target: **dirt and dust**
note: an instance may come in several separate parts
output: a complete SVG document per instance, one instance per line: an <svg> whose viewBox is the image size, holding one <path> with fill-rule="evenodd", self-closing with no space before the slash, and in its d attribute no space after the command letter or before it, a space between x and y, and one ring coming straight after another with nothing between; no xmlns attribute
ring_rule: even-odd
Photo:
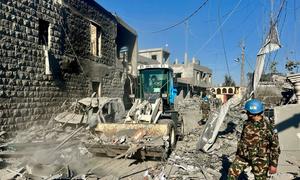
<svg viewBox="0 0 300 180"><path fill-rule="evenodd" d="M90 153L84 143L93 136L89 136L91 132L83 127L66 127L62 129L58 127L46 129L44 126L34 126L29 129L21 132L14 138L7 140L7 143L3 144L2 145L0 156L4 158L0 162L1 165L0 174L1 179L64 179L98 179L102 178L111 179L113 176L117 179L128 176L133 177L137 176L142 177L146 170L153 166L152 165L158 163L154 161L142 162L131 159L115 159L104 157L98 157Z"/></svg>
<svg viewBox="0 0 300 180"><path fill-rule="evenodd" d="M145 179L149 180L154 179L160 180L169 179L226 179L229 166L235 156L236 148L242 129L244 118L237 109L229 112L224 121L214 145L206 152L200 151L196 148L204 126L201 115L196 109L183 113L185 120L191 121L193 125L185 135L182 141L178 141L175 148L165 162L159 159L151 160L119 159L104 157L99 157L90 152L86 144L94 144L113 141L120 144L130 140L123 133L118 137L111 138L104 135L97 135L86 126L68 125L64 123L50 123L46 126L33 126L27 130L18 132L14 138L4 138L4 133L1 134L0 157L0 175L1 179L105 179ZM292 179L300 177L300 163L290 158L286 161L293 167L291 172L281 173L272 176L271 179ZM139 141L144 138L149 138L143 130L138 130L132 133L132 139ZM242 175L250 179L254 179L249 169Z"/></svg>

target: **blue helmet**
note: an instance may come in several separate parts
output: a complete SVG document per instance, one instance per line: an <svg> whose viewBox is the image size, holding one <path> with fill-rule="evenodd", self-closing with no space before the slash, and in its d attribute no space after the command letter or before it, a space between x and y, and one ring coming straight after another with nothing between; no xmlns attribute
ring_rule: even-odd
<svg viewBox="0 0 300 180"><path fill-rule="evenodd" d="M260 101L256 99L252 99L248 101L247 101L245 105L245 111L246 109L249 113L254 114L258 114L263 112L264 110L264 106L261 101Z"/></svg>

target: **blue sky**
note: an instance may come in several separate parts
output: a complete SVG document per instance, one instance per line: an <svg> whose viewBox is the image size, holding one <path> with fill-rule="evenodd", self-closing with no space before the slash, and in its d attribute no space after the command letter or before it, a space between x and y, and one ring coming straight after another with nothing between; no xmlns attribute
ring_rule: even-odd
<svg viewBox="0 0 300 180"><path fill-rule="evenodd" d="M185 25L183 24L164 32L154 33L153 32L170 26L180 21L189 15L202 4L204 0L118 0L97 0L98 3L110 12L115 13L123 19L138 32L139 49L165 47L168 43L168 49L171 53L171 62L178 58L182 63L186 47L190 59L194 56L200 60L200 64L208 67L213 70L213 83L218 84L222 83L224 79L224 75L229 73L234 79L236 83L240 83L240 64L233 60L240 57L241 51L239 44L243 39L246 47L245 51L246 55L245 72L253 71L255 64L257 54L269 27L271 7L271 0L209 0L207 4L194 16L188 22L188 36L185 36ZM278 52L274 53L267 57L268 64L275 59L278 63L277 69L281 72L285 73L284 65L287 58L299 60L300 52L300 0L286 0L286 5L283 9L279 18L278 27L282 47ZM274 0L274 14L276 15L280 6L280 0ZM222 31L229 68L227 69L225 56L222 41L221 31ZM223 24L222 29L218 31L219 24Z"/></svg>

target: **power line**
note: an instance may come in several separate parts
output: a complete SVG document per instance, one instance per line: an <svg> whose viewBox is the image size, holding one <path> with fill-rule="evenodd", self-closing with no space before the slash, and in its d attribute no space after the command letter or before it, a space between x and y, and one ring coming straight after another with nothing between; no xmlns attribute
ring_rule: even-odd
<svg viewBox="0 0 300 180"><path fill-rule="evenodd" d="M236 12L239 11L241 11L245 9L249 9L252 4L252 6L256 4L252 3L251 2L250 0L246 5L238 9ZM217 19L213 19L202 21L205 23L215 22L219 20L216 18ZM221 16L223 18L229 15L231 11L229 11L225 13Z"/></svg>
<svg viewBox="0 0 300 180"><path fill-rule="evenodd" d="M224 36L223 37L223 32L222 28L220 29L222 44L223 50L225 58L225 59L227 70L228 75L231 76L230 73L228 61L227 54L225 47ZM221 25L220 12L220 4L219 2L218 13L218 20L219 26Z"/></svg>
<svg viewBox="0 0 300 180"><path fill-rule="evenodd" d="M282 0L282 1L279 12L278 13L276 17L276 20L274 24L271 24L271 26L275 25L278 24L279 18L281 13L286 0ZM263 69L264 74L266 72L269 65L269 63L271 59L271 54L269 54L268 57L267 61ZM282 27L279 33L279 37L281 36L283 28L284 25L286 20L287 11L286 9L284 19L282 25ZM276 50L276 51L273 58L273 62L275 62L276 56L277 58L278 50ZM267 91L267 89L265 89L263 94L265 94ZM287 10L287 6L286 4L286 8ZM271 28L273 27L271 27L269 27Z"/></svg>
<svg viewBox="0 0 300 180"><path fill-rule="evenodd" d="M282 1L278 14L277 13L275 24L278 22L279 18L283 8L286 1L287 0L282 0Z"/></svg>
<svg viewBox="0 0 300 180"><path fill-rule="evenodd" d="M234 7L227 17L223 22L221 25L219 25L217 29L207 41L195 52L197 53L194 53L194 56L196 56L200 51L201 50L213 39L218 32L231 16L236 10L239 6L242 0L239 0L239 1L235 7Z"/></svg>
<svg viewBox="0 0 300 180"><path fill-rule="evenodd" d="M198 11L204 7L209 0L205 0L205 2L204 2L191 14L182 20L177 23L173 25L162 29L157 31L151 32L153 33L157 33L161 32L166 31L175 27L183 23L188 20L192 17L198 13Z"/></svg>
<svg viewBox="0 0 300 180"><path fill-rule="evenodd" d="M282 1L278 14L276 18L276 20L274 24L274 27L277 23L279 26L279 18L283 8L286 2L286 0L282 0ZM281 36L283 29L283 28L285 24L287 14L287 10L286 9L283 21L282 26L279 33L279 37ZM271 55L269 55L269 58L267 60L266 65L263 71L265 72L267 69L269 65L269 62L271 58ZM278 51L279 50L277 50L274 55L273 60L274 62L276 57L277 57ZM285 7L287 8L287 4ZM272 24L271 25L272 27Z"/></svg>

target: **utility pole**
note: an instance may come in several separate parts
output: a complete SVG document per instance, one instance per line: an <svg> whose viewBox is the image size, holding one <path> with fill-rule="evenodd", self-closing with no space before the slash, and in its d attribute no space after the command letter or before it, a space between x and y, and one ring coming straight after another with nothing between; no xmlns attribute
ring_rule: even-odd
<svg viewBox="0 0 300 180"><path fill-rule="evenodd" d="M240 76L241 74L240 81L240 85L242 88L245 84L244 79L244 71L245 57L245 47L244 42L243 40L240 44L241 50L242 48L241 59L241 72Z"/></svg>

